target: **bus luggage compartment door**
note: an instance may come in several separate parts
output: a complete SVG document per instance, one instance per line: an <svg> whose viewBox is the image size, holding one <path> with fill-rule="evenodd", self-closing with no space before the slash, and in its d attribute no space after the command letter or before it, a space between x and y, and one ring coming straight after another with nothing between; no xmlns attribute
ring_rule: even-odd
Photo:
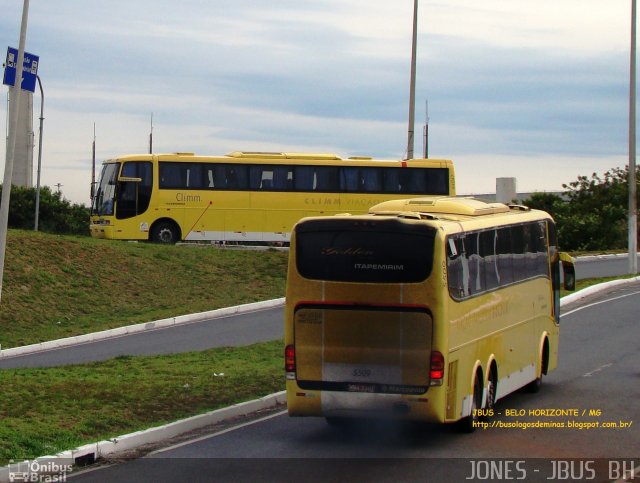
<svg viewBox="0 0 640 483"><path fill-rule="evenodd" d="M424 394L428 388L432 332L432 317L428 310L423 308L396 306L366 306L317 304L297 306L294 318L294 331L296 354L297 383L301 389L357 393L392 394Z"/></svg>

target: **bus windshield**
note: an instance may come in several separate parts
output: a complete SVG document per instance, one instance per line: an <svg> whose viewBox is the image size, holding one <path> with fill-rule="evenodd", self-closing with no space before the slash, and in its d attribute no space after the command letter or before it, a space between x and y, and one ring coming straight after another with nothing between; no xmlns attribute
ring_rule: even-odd
<svg viewBox="0 0 640 483"><path fill-rule="evenodd" d="M334 220L330 222L323 220L311 221L298 225L296 229L297 245L297 266L302 276L311 279L348 282L390 283L412 283L426 281L432 270L435 229L427 225L403 223L396 218L375 220Z"/></svg>
<svg viewBox="0 0 640 483"><path fill-rule="evenodd" d="M98 186L92 205L92 214L99 215L113 215L114 211L114 200L120 163L106 163L103 167Z"/></svg>

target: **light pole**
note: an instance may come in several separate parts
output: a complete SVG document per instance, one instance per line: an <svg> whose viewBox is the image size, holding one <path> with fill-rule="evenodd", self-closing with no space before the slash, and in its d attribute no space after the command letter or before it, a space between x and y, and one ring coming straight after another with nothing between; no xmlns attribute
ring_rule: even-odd
<svg viewBox="0 0 640 483"><path fill-rule="evenodd" d="M14 157L17 133L17 118L22 95L21 88L28 18L29 0L24 0L17 62L16 67L16 80L14 84L14 90L15 100L12 100L10 106L10 118L14 124L8 143L7 158L5 162L5 166L0 211L0 299L2 294L2 284L3 280L9 210L10 196L12 184Z"/></svg>
<svg viewBox="0 0 640 483"><path fill-rule="evenodd" d="M40 76L36 76L41 95L41 103L39 131L39 146L38 155L37 178L36 196L35 211L35 216L34 231L38 231L39 219L40 190L41 168L42 145L43 127L43 123L44 119L43 115L44 95L41 81Z"/></svg>
<svg viewBox="0 0 640 483"><path fill-rule="evenodd" d="M636 180L636 0L632 0L630 63L630 84L629 107L629 171L628 175L629 193L628 233L629 265L629 273L636 274L638 270L637 263L637 204L636 191L637 193Z"/></svg>
<svg viewBox="0 0 640 483"><path fill-rule="evenodd" d="M409 112L408 129L407 154L407 159L414 159L414 130L415 108L415 90L416 68L417 33L417 24L418 0L414 0L413 24L412 39L412 52L411 63L410 86Z"/></svg>

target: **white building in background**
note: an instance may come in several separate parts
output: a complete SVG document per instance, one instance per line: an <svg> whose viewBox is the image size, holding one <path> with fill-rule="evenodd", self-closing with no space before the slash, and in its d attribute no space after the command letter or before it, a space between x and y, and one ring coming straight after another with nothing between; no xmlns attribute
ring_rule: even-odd
<svg viewBox="0 0 640 483"><path fill-rule="evenodd" d="M502 203L511 203L512 201L517 199L516 178L512 177L503 177L501 178L496 178L496 201Z"/></svg>

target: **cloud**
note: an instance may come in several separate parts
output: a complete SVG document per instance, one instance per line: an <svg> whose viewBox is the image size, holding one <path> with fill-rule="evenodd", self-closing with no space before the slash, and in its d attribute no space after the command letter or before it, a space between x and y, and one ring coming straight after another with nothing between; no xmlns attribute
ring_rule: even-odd
<svg viewBox="0 0 640 483"><path fill-rule="evenodd" d="M412 3L381 0L330 0L261 2L256 0L108 1L50 0L31 4L26 50L41 56L40 71L45 89L45 182L62 183L65 195L86 200L86 179L94 122L97 128L99 159L146 150L152 112L156 150L218 154L238 149L258 150L334 151L342 155L367 154L382 158L401 158L406 148ZM495 175L518 166L524 175L530 165L554 167L553 159L563 159L567 168L577 170L567 181L584 172L575 160L584 158L590 170L602 171L625 159L627 122L629 5L591 0L531 0L516 2L504 0L432 0L419 2L416 152L420 152L424 101L429 100L430 153L456 161L461 187L468 181L492 186ZM0 43L17 44L21 2L0 0ZM475 156L496 168L468 176ZM541 189L562 184L548 178L539 180Z"/></svg>

